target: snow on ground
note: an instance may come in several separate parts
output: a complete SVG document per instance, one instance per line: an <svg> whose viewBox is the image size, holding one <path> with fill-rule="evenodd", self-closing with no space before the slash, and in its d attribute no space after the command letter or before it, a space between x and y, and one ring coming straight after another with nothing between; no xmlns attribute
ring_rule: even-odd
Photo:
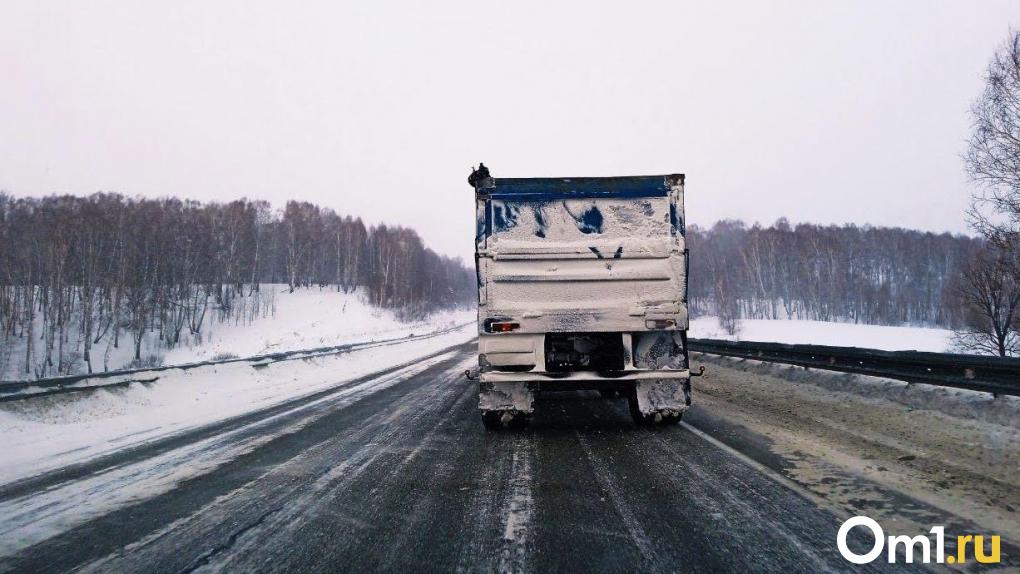
<svg viewBox="0 0 1020 574"><path fill-rule="evenodd" d="M164 353L163 362L170 365L205 360L224 355L244 357L262 354L400 337L410 334L422 334L458 324L476 321L476 309L439 312L423 321L403 323L390 311L368 305L361 290L345 294L330 288L321 289L315 288L297 289L291 294L285 285L270 285L263 288L274 289L275 314L257 319L250 324L225 322L215 323L204 329L201 343L179 346Z"/></svg>
<svg viewBox="0 0 1020 574"><path fill-rule="evenodd" d="M300 288L291 293L286 285L262 284L258 293L235 299L233 311L222 316L210 305L199 334L189 334L187 327L182 331L180 343L170 349L155 330L146 334L141 347L142 366L176 365L229 356L244 357L261 354L399 337L412 333L421 334L450 326L475 321L475 308L440 312L420 321L402 322L393 311L374 307L367 303L363 289L346 294L331 288ZM118 348L112 346L113 338L110 332L93 347L94 368L98 371L132 368L134 350L131 333L121 330ZM24 373L25 338L16 338L6 343L10 348L0 348L0 380L33 379L36 373ZM86 366L80 359L82 342L73 334L68 342L67 358L77 360L73 373L86 373ZM33 355L37 361L44 351L42 337L36 337ZM35 332L42 332L41 315ZM72 324L71 333L78 333L77 327ZM45 376L56 376L56 372L47 372Z"/></svg>
<svg viewBox="0 0 1020 574"><path fill-rule="evenodd" d="M728 335L720 325L716 317L709 316L691 320L689 334L693 338L697 338L821 345L872 348L892 351L901 350L912 350L932 352L952 352L949 339L952 332L946 329L908 326L886 326L802 320L742 320L736 336Z"/></svg>
<svg viewBox="0 0 1020 574"><path fill-rule="evenodd" d="M158 381L147 385L136 382L125 388L100 389L86 394L75 393L0 404L0 433L5 444L0 459L0 484L59 468L168 435L236 416L316 392L385 368L421 359L447 347L471 340L478 334L474 322L464 327L433 337L312 359L284 361L257 368L246 362L161 372ZM246 353L259 347L260 341L244 346L237 334L236 345L230 348ZM308 338L301 340L300 336L290 339L278 338L292 345L310 345ZM290 324L298 327L311 324L296 321ZM377 332L392 336L398 332Z"/></svg>

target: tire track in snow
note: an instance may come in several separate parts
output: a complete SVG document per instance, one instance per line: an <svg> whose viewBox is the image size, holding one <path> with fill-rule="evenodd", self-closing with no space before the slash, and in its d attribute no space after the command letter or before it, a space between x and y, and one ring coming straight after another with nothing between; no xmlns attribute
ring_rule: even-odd
<svg viewBox="0 0 1020 574"><path fill-rule="evenodd" d="M811 560L816 571L834 574L836 571L829 567L824 559L803 543L800 536L793 532L784 524L771 521L769 511L779 512L783 509L768 509L753 505L737 495L733 489L719 491L719 495L730 508L738 508L743 516L755 523L773 522L771 531L782 537L791 545L799 550L805 558ZM788 479L687 423L681 423L683 429L731 457L739 464L745 465L754 471L753 476L765 476L816 505L820 499ZM647 459L663 471L663 475L667 481L675 480L666 462L668 458L651 454ZM659 433L649 433L659 447L666 452L676 453L676 444L668 441ZM696 465L687 465L686 470L697 476L697 484L707 484L711 477ZM751 490L751 485L741 479L739 473L732 473L730 479Z"/></svg>
<svg viewBox="0 0 1020 574"><path fill-rule="evenodd" d="M374 502L368 503L382 505L384 497L390 494L382 485L391 485L399 475L403 474L413 461L435 441L436 435L442 426L452 421L452 417L458 414L468 401L477 401L477 394L474 385L469 385L467 392L462 392L451 404L444 408L439 420L426 435L400 462L387 472L386 478L380 481L380 485L369 492ZM443 511L436 506L440 501L432 497L424 497L418 499L411 513L407 518L398 536L393 539L389 549L382 558L379 570L392 571L398 568L393 564L400 556L404 547L419 535L419 523L428 524L434 513ZM436 469L440 477L453 475L456 470L453 458L436 461ZM477 364L477 359L472 356L460 367L469 367ZM433 475L429 478L438 482L444 481ZM463 369L457 369L458 378Z"/></svg>
<svg viewBox="0 0 1020 574"><path fill-rule="evenodd" d="M520 431L514 434L484 432L486 456L481 459L482 470L477 479L479 487L468 503L471 513L470 526L464 530L471 535L461 546L455 571L459 573L475 572L481 570L504 572L525 572L529 570L528 555L533 544L531 535L535 508L533 467L536 456L535 436Z"/></svg>
<svg viewBox="0 0 1020 574"><path fill-rule="evenodd" d="M423 427L434 411L422 406L441 405L434 397L448 394L447 384L461 376L463 364L448 369L448 376L442 378L436 386L419 389L405 396L396 409L377 413L365 422L354 436L372 438L337 465L331 467L310 484L300 483L293 487L294 496L276 496L282 501L280 511L271 513L266 519L246 528L211 559L204 561L202 571L246 570L252 567L244 562L248 554L267 543L283 549L291 546L292 526L303 524L302 516L322 505L331 505L335 495L346 491L349 485L357 480L384 457L392 454L391 444ZM439 421L403 459L387 471L389 476L396 475L421 453L443 419ZM301 459L319 460L336 458L320 449L309 449L300 455ZM275 473L287 476L291 465L302 465L301 461L293 460L274 469ZM337 438L345 443L351 442L352 435ZM386 484L386 480L379 480L379 486ZM383 494L377 489L370 494ZM267 488L262 477L262 489ZM256 505L265 501L254 501Z"/></svg>
<svg viewBox="0 0 1020 574"><path fill-rule="evenodd" d="M504 469L504 453L490 441L487 445L487 455L482 460L482 468L477 480L481 487L475 490L474 494L470 497L468 506L473 510L468 531L471 535L461 547L455 571L459 574L478 571L478 557L485 555L488 549L487 545L489 532L494 531L489 524L497 519L500 506L500 493L496 486L508 483L509 465Z"/></svg>
<svg viewBox="0 0 1020 574"><path fill-rule="evenodd" d="M358 443L370 436L374 438L338 464L330 467L309 486L305 483L285 485L279 483L272 488L276 499L283 501L269 511L263 513L248 524L237 526L227 536L229 543L218 546L215 552L206 552L198 566L206 566L213 562L212 557L222 555L245 542L243 535L264 525L269 518L286 510L289 517L310 505L316 496L344 475L352 479L359 475L381 454L378 443L389 435L397 433L397 428L392 424L399 416L399 412L378 412L355 432L345 436L345 443ZM112 554L94 561L80 568L81 572L109 572L112 561L128 556L136 557L150 546L163 542L164 537L186 533L203 540L210 536L206 522L210 516L227 514L246 515L254 507L263 507L267 501L257 498L257 492L269 481L275 482L290 472L288 464L275 466L233 490L216 498L204 506ZM336 451L326 444L320 444L304 451L288 463L301 464L300 459L335 458ZM380 435L378 424L389 430Z"/></svg>
<svg viewBox="0 0 1020 574"><path fill-rule="evenodd" d="M506 517L503 532L503 546L499 557L498 568L499 572L527 572L527 552L534 506L532 464L534 457L534 437L522 434L514 435L512 461L510 468L509 494L500 513Z"/></svg>
<svg viewBox="0 0 1020 574"><path fill-rule="evenodd" d="M607 468L601 461L597 459L586 437L579 431L575 431L575 435L592 469L595 478L600 487L606 492L617 514L621 519L632 541L644 560L646 567L659 564L658 557L646 532L624 498L620 489Z"/></svg>

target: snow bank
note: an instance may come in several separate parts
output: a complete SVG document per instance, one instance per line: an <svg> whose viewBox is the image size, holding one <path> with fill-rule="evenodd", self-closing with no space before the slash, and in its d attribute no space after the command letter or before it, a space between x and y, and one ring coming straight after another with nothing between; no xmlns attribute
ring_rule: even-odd
<svg viewBox="0 0 1020 574"><path fill-rule="evenodd" d="M772 376L796 383L808 384L837 392L852 394L867 400L884 400L900 404L910 408L937 411L954 416L1014 428L1020 423L1020 397L1006 395L994 396L989 393L918 383L913 383L873 376L839 372L747 359L696 353L693 360L697 363L707 363L747 373Z"/></svg>
<svg viewBox="0 0 1020 574"><path fill-rule="evenodd" d="M198 334L191 334L186 326L183 330L180 342L171 348L156 330L147 332L141 344L141 364L134 364L133 335L127 331L120 331L119 346L114 349L112 331L93 346L93 364L96 371L183 364L229 356L244 356L398 337L411 333L420 334L476 320L475 308L437 313L423 321L403 322L391 311L369 305L362 290L349 293L338 292L333 288L300 288L291 293L286 285L263 284L257 294L235 297L231 311L221 313L211 303ZM0 345L0 380L19 380L36 378L37 373L24 373L25 337L16 337ZM71 319L65 359L75 362L71 374L85 374L86 366L81 359L82 342L78 336L77 317ZM42 338L35 338L33 355L35 364L44 351ZM58 374L49 369L44 376L51 377ZM37 332L43 332L40 315Z"/></svg>
<svg viewBox="0 0 1020 574"><path fill-rule="evenodd" d="M476 320L476 309L440 312L423 321L406 323L399 320L393 312L368 305L361 290L347 294L330 289L306 288L290 293L285 285L266 285L263 289L272 289L275 313L247 324L216 322L203 329L201 341L184 345L165 351L163 363L172 365L211 359L218 356L231 355L242 357L279 352L406 336L410 334L421 334Z"/></svg>
<svg viewBox="0 0 1020 574"><path fill-rule="evenodd" d="M691 320L689 335L693 338L699 338L801 344L862 347L892 351L907 350L934 352L951 352L949 339L952 332L946 329L908 326L885 326L801 320L742 320L737 336L728 335L720 325L717 318L709 316Z"/></svg>
<svg viewBox="0 0 1020 574"><path fill-rule="evenodd" d="M307 395L389 367L418 360L451 346L469 341L477 335L477 326L473 323L438 336L336 355L274 363L256 368L249 363L234 363L185 370L172 370L159 373L159 380L150 384L135 383L123 388L102 389L86 393L74 393L0 404L0 435L5 443L0 459L0 484L52 470L193 428L209 424ZM221 338L236 345L219 347L244 352L266 342L267 338L245 344L238 336ZM294 338L279 337L281 344L301 345L299 332Z"/></svg>

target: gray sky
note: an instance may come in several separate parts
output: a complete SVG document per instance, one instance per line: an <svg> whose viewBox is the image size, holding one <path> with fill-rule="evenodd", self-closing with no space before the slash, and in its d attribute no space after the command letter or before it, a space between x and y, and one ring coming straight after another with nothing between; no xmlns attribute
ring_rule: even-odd
<svg viewBox="0 0 1020 574"><path fill-rule="evenodd" d="M970 188L959 160L969 130L968 107L981 90L984 67L1011 27L1020 26L1020 2L1014 0L697 3L395 2L58 2L0 0L0 188L18 195L110 191L149 196L175 195L204 200L227 200L242 196L271 200L279 208L289 198L316 202L367 220L412 225L439 252L469 257L472 247L472 193L465 181L471 165L483 159L496 176L610 175L685 172L689 221L705 225L727 216L768 223L784 215L795 221L896 225L933 230L965 231L962 214Z"/></svg>

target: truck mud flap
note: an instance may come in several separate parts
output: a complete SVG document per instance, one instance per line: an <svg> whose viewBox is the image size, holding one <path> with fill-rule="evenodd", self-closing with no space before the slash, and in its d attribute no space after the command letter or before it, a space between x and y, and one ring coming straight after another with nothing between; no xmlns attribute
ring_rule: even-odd
<svg viewBox="0 0 1020 574"><path fill-rule="evenodd" d="M635 396L638 410L643 414L648 415L658 413L679 415L688 409L691 403L691 390L690 379L685 378L681 379L656 379L640 380L635 383Z"/></svg>

